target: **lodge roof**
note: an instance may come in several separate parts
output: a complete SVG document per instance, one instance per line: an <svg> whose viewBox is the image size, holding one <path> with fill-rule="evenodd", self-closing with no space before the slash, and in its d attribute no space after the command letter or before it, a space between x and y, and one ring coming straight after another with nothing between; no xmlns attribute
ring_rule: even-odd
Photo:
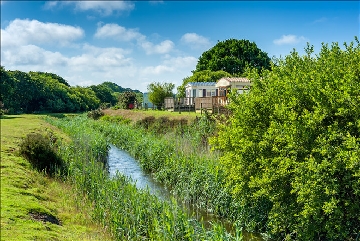
<svg viewBox="0 0 360 241"><path fill-rule="evenodd" d="M224 79L230 82L252 82L248 79L243 77L224 77L220 79Z"/></svg>
<svg viewBox="0 0 360 241"><path fill-rule="evenodd" d="M190 82L186 85L195 86L215 86L216 82Z"/></svg>

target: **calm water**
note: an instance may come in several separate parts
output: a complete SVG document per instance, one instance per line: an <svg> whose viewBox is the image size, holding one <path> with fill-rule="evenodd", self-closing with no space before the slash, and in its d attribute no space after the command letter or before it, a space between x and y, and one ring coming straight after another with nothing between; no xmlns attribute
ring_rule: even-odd
<svg viewBox="0 0 360 241"><path fill-rule="evenodd" d="M148 188L149 192L163 200L169 200L171 196L170 191L166 189L163 185L152 178L150 173L147 173L142 170L138 162L126 152L110 144L110 148L108 158L108 165L110 177L114 177L117 171L118 172L130 178L136 184L137 188L142 189ZM232 225L224 220L218 218L214 215L206 212L202 210L197 209L192 206L184 206L184 211L191 215L195 215L196 220L203 220L205 226L210 226L210 222L214 222L221 223L224 225L228 232L232 232ZM249 233L243 232L244 240L249 241L256 241L261 240L258 236Z"/></svg>

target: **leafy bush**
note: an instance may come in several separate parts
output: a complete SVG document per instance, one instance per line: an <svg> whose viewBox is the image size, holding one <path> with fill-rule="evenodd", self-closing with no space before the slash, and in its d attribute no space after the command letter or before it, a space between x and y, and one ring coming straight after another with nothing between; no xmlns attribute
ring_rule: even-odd
<svg viewBox="0 0 360 241"><path fill-rule="evenodd" d="M140 126L146 129L149 129L150 126L154 124L152 123L154 123L156 118L153 116L148 116L144 118L143 119L136 122L136 125L139 126Z"/></svg>
<svg viewBox="0 0 360 241"><path fill-rule="evenodd" d="M142 127L150 132L152 132L158 134L164 134L173 131L183 130L188 124L188 122L186 119L182 119L176 120L178 119L172 119L172 120L165 116L162 116L158 118L156 118L153 116L148 116L136 122L136 126L138 127Z"/></svg>
<svg viewBox="0 0 360 241"><path fill-rule="evenodd" d="M94 109L96 110L89 111L87 115L88 117L93 119L96 120L103 116L104 116L104 114L101 109Z"/></svg>
<svg viewBox="0 0 360 241"><path fill-rule="evenodd" d="M309 46L305 56L300 56L295 51L272 67L272 71L267 71L261 76L255 71L248 73L254 84L250 94L233 96L230 106L233 115L228 122L222 124L217 138L212 140L213 146L217 146L224 154L220 160L227 173L227 185L232 191L241 211L238 218L239 222L250 228L267 233L278 240L355 240L360 228L360 128L360 44L356 38L357 44L346 45L343 51L336 42L330 46L324 44L319 54L313 57L313 48Z"/></svg>
<svg viewBox="0 0 360 241"><path fill-rule="evenodd" d="M29 133L20 144L20 152L31 164L35 168L40 171L44 171L52 176L56 171L61 170L64 166L62 159L57 156L55 146L56 139L49 136L44 136L38 133Z"/></svg>
<svg viewBox="0 0 360 241"><path fill-rule="evenodd" d="M115 116L105 115L100 118L100 119L106 121L112 122L125 124L129 124L131 123L131 119L128 119L122 116Z"/></svg>

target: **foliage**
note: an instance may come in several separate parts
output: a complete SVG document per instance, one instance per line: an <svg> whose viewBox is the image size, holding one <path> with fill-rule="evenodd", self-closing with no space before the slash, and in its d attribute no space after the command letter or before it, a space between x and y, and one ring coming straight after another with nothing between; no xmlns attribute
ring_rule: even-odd
<svg viewBox="0 0 360 241"><path fill-rule="evenodd" d="M31 72L27 73L20 71L8 71L2 65L0 70L1 78L0 100L4 104L3 108L5 113L11 114L41 112L79 112L86 111L98 108L104 103L109 103L113 106L117 101L116 95L120 92L114 92L108 85L118 90L123 88L109 82L105 82L97 86L85 87L78 86L74 87L69 86L66 80L56 74L40 72Z"/></svg>
<svg viewBox="0 0 360 241"><path fill-rule="evenodd" d="M187 119L181 118L183 119L170 119L166 116L162 116L158 118L156 118L153 116L148 116L136 122L137 127L141 127L154 133L160 134L164 134L170 131L182 130L188 123Z"/></svg>
<svg viewBox="0 0 360 241"><path fill-rule="evenodd" d="M183 81L182 85L178 86L177 91L177 97L185 97L185 86L190 82L215 82L222 78L223 77L231 77L231 74L228 73L222 70L215 71L207 70L200 70L202 71L198 71L194 72L192 76L184 78Z"/></svg>
<svg viewBox="0 0 360 241"><path fill-rule="evenodd" d="M232 203L229 192L224 187L224 177L223 172L218 166L218 156L207 153L207 148L204 149L202 144L203 136L203 131L208 131L206 135L210 135L210 128L206 126L208 122L212 122L205 116L188 127L184 126L177 128L175 132L170 131L165 133L159 131L156 119L154 117L146 118L148 129L142 128L135 128L131 125L117 124L112 124L104 122L87 123L86 125L90 126L94 129L99 130L115 145L127 151L139 161L143 169L151 172L156 179L170 188L175 196L186 203L221 216L233 219L238 211L235 203Z"/></svg>
<svg viewBox="0 0 360 241"><path fill-rule="evenodd" d="M61 148L61 154L69 163L69 178L78 187L79 192L86 193L87 197L93 202L94 210L93 216L111 231L117 240L142 240L146 239L153 240L239 240L241 235L234 237L225 231L223 226L216 223L212 224L212 228L207 229L200 223L184 213L175 200L163 201L152 195L146 190L139 190L126 178L119 174L110 179L97 157L107 151L106 143L107 139L119 146L123 144L139 155L141 162L145 169L158 168L160 163L165 163L171 150L166 142L159 143L155 136L142 138L144 133L125 125L95 121L80 116L75 118L64 118L60 119L48 118L48 121L72 135L74 140L70 146ZM201 169L195 168L199 176L206 177L210 182L215 176L203 173L207 166L213 164L200 160L203 165ZM195 175L191 181L191 185L201 183L197 189L197 194L202 194L203 184ZM190 169L190 163L184 158L181 162L184 176ZM206 190L213 191L216 196L220 194L209 185ZM189 183L187 178L192 174L186 174L189 176L183 178L182 184ZM175 160L170 162L173 168L177 167ZM170 175L170 168L167 174ZM142 157L150 158L146 160Z"/></svg>
<svg viewBox="0 0 360 241"><path fill-rule="evenodd" d="M113 93L114 92L121 93L125 92L129 92L142 93L138 90L133 90L129 88L124 88L114 83L106 81L107 82L103 82L102 85L107 87L111 89Z"/></svg>
<svg viewBox="0 0 360 241"><path fill-rule="evenodd" d="M95 93L97 97L100 101L102 103L110 103L111 105L115 105L117 101L117 100L113 94L112 94L113 92L107 85L103 84L98 84L100 85L93 85L89 87L95 92Z"/></svg>
<svg viewBox="0 0 360 241"><path fill-rule="evenodd" d="M174 84L170 83L163 83L155 82L150 84L149 84L147 88L149 93L149 98L150 102L157 106L157 109L161 109L162 106L166 97L172 97L173 95L173 93L172 92L175 86Z"/></svg>
<svg viewBox="0 0 360 241"><path fill-rule="evenodd" d="M122 116L117 116L103 115L101 118L101 120L112 122L124 124L130 124L131 122L131 120L126 118Z"/></svg>
<svg viewBox="0 0 360 241"><path fill-rule="evenodd" d="M255 43L247 40L228 39L228 40L218 42L216 45L207 51L204 52L199 58L196 68L195 72L206 70L217 71L222 70L227 72L233 75L242 75L248 66L257 69L259 72L262 68L266 69L270 69L270 59L266 53L259 49Z"/></svg>
<svg viewBox="0 0 360 241"><path fill-rule="evenodd" d="M356 37L356 44L345 45L345 49L341 49L336 42L330 46L323 44L320 53L314 56L312 46L306 47L306 56L300 56L294 51L284 59L278 61L278 65L260 75L255 71L250 71L249 76L255 83L250 94L233 96L230 107L234 114L229 121L219 126L220 130L217 138L212 139L212 144L224 153L220 160L227 174L227 183L242 210L242 214L238 218L239 222L246 224L279 240L354 240L360 228L360 162L360 44Z"/></svg>
<svg viewBox="0 0 360 241"><path fill-rule="evenodd" d="M101 109L94 109L96 110L92 110L87 113L87 115L88 117L93 119L96 120L103 116L104 116L104 114Z"/></svg>
<svg viewBox="0 0 360 241"><path fill-rule="evenodd" d="M39 133L29 133L26 137L20 144L20 153L31 163L33 167L40 171L44 171L51 175L62 168L63 168L63 163L60 157L56 154L56 150L54 145L55 139L51 138L51 136L44 136Z"/></svg>
<svg viewBox="0 0 360 241"><path fill-rule="evenodd" d="M131 105L134 105L136 101L137 95L135 92L125 91L127 92L124 92L119 95L118 102L119 107L123 109L130 109Z"/></svg>

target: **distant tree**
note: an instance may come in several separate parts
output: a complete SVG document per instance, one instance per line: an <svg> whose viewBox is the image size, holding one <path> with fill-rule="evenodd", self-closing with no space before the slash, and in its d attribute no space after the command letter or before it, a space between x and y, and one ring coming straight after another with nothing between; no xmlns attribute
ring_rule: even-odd
<svg viewBox="0 0 360 241"><path fill-rule="evenodd" d="M29 74L29 75L33 75L35 73L35 74L39 74L43 76L49 77L54 80L57 80L58 82L63 84L69 87L70 87L70 86L67 81L63 78L55 74L51 73L43 72L34 72L30 71Z"/></svg>
<svg viewBox="0 0 360 241"><path fill-rule="evenodd" d="M171 97L173 96L173 92L172 92L175 86L174 84L170 83L161 83L155 82L150 84L149 84L147 88L149 93L149 98L150 102L157 106L157 109L161 109L162 106L166 97Z"/></svg>
<svg viewBox="0 0 360 241"><path fill-rule="evenodd" d="M124 88L114 83L106 81L101 84L102 85L109 87L113 92L118 92L120 93L128 91L129 91L137 93L141 93L140 92L139 90L133 90L130 88Z"/></svg>
<svg viewBox="0 0 360 241"><path fill-rule="evenodd" d="M123 109L130 109L132 104L134 106L136 99L137 96L135 92L127 91L126 92L120 93L119 97L118 102L119 107Z"/></svg>
<svg viewBox="0 0 360 241"><path fill-rule="evenodd" d="M255 43L248 40L229 39L224 41L219 42L213 47L201 55L198 61L195 72L206 70L216 71L221 70L225 71L233 75L242 75L244 72L247 66L257 69L259 72L262 68L269 69L271 60L266 53L259 49Z"/></svg>
<svg viewBox="0 0 360 241"><path fill-rule="evenodd" d="M113 92L111 88L110 88L105 84L101 84L97 85L93 85L89 87L95 92L95 93L97 97L100 101L102 103L111 103L109 104L114 105L117 103L117 99L112 95Z"/></svg>
<svg viewBox="0 0 360 241"><path fill-rule="evenodd" d="M180 97L185 97L185 86L190 82L215 82L218 80L223 77L231 77L231 74L228 73L222 70L217 71L205 70L201 70L203 71L194 72L192 76L184 78L183 81L182 85L178 86L177 91L177 96Z"/></svg>

